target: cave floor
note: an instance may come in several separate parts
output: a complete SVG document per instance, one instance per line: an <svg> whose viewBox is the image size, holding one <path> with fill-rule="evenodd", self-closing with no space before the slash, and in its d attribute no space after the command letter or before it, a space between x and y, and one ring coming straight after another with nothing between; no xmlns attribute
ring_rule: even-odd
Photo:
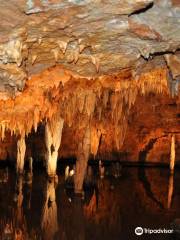
<svg viewBox="0 0 180 240"><path fill-rule="evenodd" d="M98 239L96 240L135 239L176 239L170 234L144 234L140 237L135 235L135 228L138 227L153 229L172 229L172 224L175 219L180 219L180 188L179 184L180 178L180 172L178 168L173 176L169 176L169 171L165 168L153 168L123 167L121 176L117 178L107 174L103 179L99 177L96 170L89 179L90 184L86 184L83 198L74 195L70 185L65 182L64 174L59 173L55 182L47 179L44 173L39 174L40 171L34 170L32 182L24 178L16 179L15 172L11 169L0 169L0 239L45 239L49 240L54 239L68 240L72 239L83 240ZM14 238L20 236L22 238Z"/></svg>

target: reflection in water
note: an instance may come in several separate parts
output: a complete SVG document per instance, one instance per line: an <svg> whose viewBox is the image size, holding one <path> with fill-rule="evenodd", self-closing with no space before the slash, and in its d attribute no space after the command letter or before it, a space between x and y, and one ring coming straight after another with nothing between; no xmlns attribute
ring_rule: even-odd
<svg viewBox="0 0 180 240"><path fill-rule="evenodd" d="M4 169L0 169L0 183L7 183L8 179L8 168Z"/></svg>
<svg viewBox="0 0 180 240"><path fill-rule="evenodd" d="M10 211L7 212L10 213L6 216L3 217L5 218L1 221L3 222L4 219L4 224L2 224L2 236L1 236L3 240L10 239L8 240L14 239L19 240L28 239L28 231L26 221L23 210L23 178L24 177L20 176L16 179L15 187L14 190L15 188L14 194L10 194L12 195L12 200L8 206L9 207L11 206Z"/></svg>
<svg viewBox="0 0 180 240"><path fill-rule="evenodd" d="M151 182L149 182L148 178L146 176L146 172L144 168L140 168L139 171L139 179L142 183L144 187L145 192L146 190L146 195L156 203L159 207L160 208L164 208L164 207L161 202L157 199L156 198L156 197L153 192L151 188Z"/></svg>
<svg viewBox="0 0 180 240"><path fill-rule="evenodd" d="M21 176L17 178L16 186L15 197L14 195L14 200L16 204L15 209L14 207L16 217L17 225L22 225L23 221L23 211L22 207L23 197L23 177Z"/></svg>
<svg viewBox="0 0 180 240"><path fill-rule="evenodd" d="M169 177L168 192L168 205L167 203L168 210L171 206L173 193L173 191L174 185L173 187L174 183L174 175L170 175Z"/></svg>
<svg viewBox="0 0 180 240"><path fill-rule="evenodd" d="M44 196L43 208L41 220L41 227L43 235L43 239L47 240L52 239L53 239L58 229L57 214L57 208L56 199L55 186L56 184L54 179L49 179L51 180L47 180L45 186L43 194Z"/></svg>
<svg viewBox="0 0 180 240"><path fill-rule="evenodd" d="M91 188L85 189L85 194L84 199L75 196L70 188L65 191L64 176L59 175L59 182L47 179L43 174L35 173L33 177L33 181L27 181L27 177L20 177L17 179L11 171L8 175L8 180L0 182L0 239L4 240L6 239L27 240L32 239L43 240L89 240L93 239L102 240L115 240L134 239L134 227L141 226L154 228L167 227L176 219L180 218L180 190L179 185L180 177L180 173L176 172L174 176L169 176L168 169L143 169L143 171L135 168L124 168L122 172L121 178L105 177L96 179ZM89 182L92 177L92 169L89 168L86 181ZM158 240L165 239L165 236L158 235ZM160 205L166 207L160 209Z"/></svg>
<svg viewBox="0 0 180 240"><path fill-rule="evenodd" d="M146 168L144 167L139 167L138 171L139 179L142 183L146 192L147 196L155 202L160 208L164 208L163 204L159 201L153 193L152 189L151 188L151 182L149 182L147 177L146 176ZM144 150L139 153L139 161L143 164L145 164L146 158L146 157L148 153L153 147L157 139L156 137L155 139L151 139L147 145L145 146Z"/></svg>

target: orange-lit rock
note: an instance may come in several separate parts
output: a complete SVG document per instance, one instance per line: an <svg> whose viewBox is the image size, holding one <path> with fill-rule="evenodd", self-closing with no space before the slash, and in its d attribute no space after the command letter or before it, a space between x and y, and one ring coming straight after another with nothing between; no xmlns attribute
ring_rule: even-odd
<svg viewBox="0 0 180 240"><path fill-rule="evenodd" d="M47 144L47 127L57 115L64 121L61 144L59 151L59 157L77 157L79 153L78 146L83 140L84 132L88 124L90 132L90 152L84 155L100 159L115 159L126 161L162 162L167 164L170 152L169 136L175 133L177 149L179 145L179 77L180 63L179 59L180 35L179 25L176 20L180 15L177 1L157 1L145 0L129 2L116 0L112 3L107 1L55 1L19 1L16 5L6 1L2 1L0 11L2 18L0 25L0 74L0 136L2 140L0 144L0 159L16 159L17 151L15 142L25 136L27 145L25 160L28 156L47 160L47 150L55 143ZM60 144L56 145L56 154ZM58 133L59 127L55 127ZM55 172L56 164L53 170Z"/></svg>

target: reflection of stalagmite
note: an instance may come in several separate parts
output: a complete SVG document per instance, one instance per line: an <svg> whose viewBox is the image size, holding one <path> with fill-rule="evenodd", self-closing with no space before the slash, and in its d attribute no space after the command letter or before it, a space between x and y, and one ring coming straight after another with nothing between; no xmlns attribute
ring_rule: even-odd
<svg viewBox="0 0 180 240"><path fill-rule="evenodd" d="M28 169L25 174L25 181L27 185L31 186L32 185L33 173L33 160L31 156L28 161Z"/></svg>
<svg viewBox="0 0 180 240"><path fill-rule="evenodd" d="M66 225L67 225L67 231L65 227L65 234L59 239L64 239L83 240L87 239L87 233L85 232L86 228L85 224L85 220L83 212L83 203L82 199L78 196L75 196L73 199L72 203L71 201L71 214ZM65 215L66 219L67 218L66 216L68 215ZM63 225L65 224L63 221ZM66 220L65 221L66 223Z"/></svg>
<svg viewBox="0 0 180 240"><path fill-rule="evenodd" d="M12 223L14 235L13 239L29 239L28 236L27 226L25 216L23 210L24 197L23 190L23 185L24 179L22 175L19 175L16 182L16 192L14 197L15 207L13 210L13 214Z"/></svg>
<svg viewBox="0 0 180 240"><path fill-rule="evenodd" d="M19 177L18 177L16 185L16 194L14 199L16 202L16 220L19 226L20 225L23 223L23 211L22 207L23 199L23 177L21 176Z"/></svg>
<svg viewBox="0 0 180 240"><path fill-rule="evenodd" d="M99 162L99 173L101 178L104 178L104 174L105 170L104 166L101 160Z"/></svg>
<svg viewBox="0 0 180 240"><path fill-rule="evenodd" d="M168 210L171 206L173 193L174 183L174 176L172 175L170 175L169 178L168 193L168 205L167 203Z"/></svg>
<svg viewBox="0 0 180 240"><path fill-rule="evenodd" d="M170 169L172 175L174 173L175 159L175 135L173 134L171 138L171 148L170 163Z"/></svg>
<svg viewBox="0 0 180 240"><path fill-rule="evenodd" d="M84 212L86 217L90 219L92 216L93 215L96 213L97 207L97 198L95 190L94 189L93 196L92 195L91 199L88 205L86 205L88 206L84 205Z"/></svg>
<svg viewBox="0 0 180 240"><path fill-rule="evenodd" d="M32 175L33 172L33 158L31 156L29 159L29 170Z"/></svg>
<svg viewBox="0 0 180 240"><path fill-rule="evenodd" d="M65 169L65 179L66 181L69 176L69 167L68 165Z"/></svg>
<svg viewBox="0 0 180 240"><path fill-rule="evenodd" d="M0 170L0 183L7 183L8 181L8 176L9 174L7 166L5 170L3 169Z"/></svg>
<svg viewBox="0 0 180 240"><path fill-rule="evenodd" d="M24 169L24 161L26 148L25 137L22 136L18 139L17 144L17 167L16 165L17 172L18 174L22 174Z"/></svg>
<svg viewBox="0 0 180 240"><path fill-rule="evenodd" d="M87 185L90 185L93 181L93 171L92 166L89 166L88 164L87 169L87 173L85 177L85 181Z"/></svg>
<svg viewBox="0 0 180 240"><path fill-rule="evenodd" d="M82 141L82 142L79 143L78 148L78 154L76 164L75 179L74 177L75 191L77 193L81 193L82 191L83 183L89 157L91 141L91 139L90 135L91 135L90 131L90 127L88 126L86 129L84 137Z"/></svg>
<svg viewBox="0 0 180 240"><path fill-rule="evenodd" d="M68 177L72 177L74 175L75 171L74 169L71 169L71 171L68 165L65 169L65 180L69 179L68 178Z"/></svg>
<svg viewBox="0 0 180 240"><path fill-rule="evenodd" d="M119 162L114 162L116 163L112 163L112 175L116 178L120 177L121 175L121 166Z"/></svg>
<svg viewBox="0 0 180 240"><path fill-rule="evenodd" d="M47 148L46 155L46 162L47 172L49 176L54 176L56 173L57 164L58 152L59 146L60 148L62 132L64 120L59 117L55 117L57 118L53 118L50 122L47 122L45 129L45 136L46 150Z"/></svg>
<svg viewBox="0 0 180 240"><path fill-rule="evenodd" d="M41 227L43 234L43 239L47 240L54 239L55 233L56 233L58 229L57 212L56 198L55 191L55 181L53 180L54 181L49 181L46 183L46 187L44 193L45 200L44 203L41 221Z"/></svg>
<svg viewBox="0 0 180 240"><path fill-rule="evenodd" d="M30 183L29 181L26 187L26 203L27 209L31 210L31 203L32 189L32 182Z"/></svg>

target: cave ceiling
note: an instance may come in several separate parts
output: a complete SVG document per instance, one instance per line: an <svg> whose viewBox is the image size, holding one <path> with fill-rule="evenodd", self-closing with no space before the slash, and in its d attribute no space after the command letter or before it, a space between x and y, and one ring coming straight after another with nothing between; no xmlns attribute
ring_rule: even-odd
<svg viewBox="0 0 180 240"><path fill-rule="evenodd" d="M1 113L0 117L2 132L5 127L12 129L16 128L20 131L22 127L20 123L27 113L31 115L30 110L32 110L34 125L45 117L50 116L56 111L57 107L50 111L50 98L58 102L58 96L62 95L60 100L67 104L62 105L60 109L68 108L68 104L71 104L70 110L78 105L78 101L86 105L86 112L89 116L94 110L97 100L93 100L100 92L100 88L109 89L116 92L122 90L127 92L123 94L124 101L130 105L135 101L131 95L140 89L142 93L146 92L145 86L150 85L149 90L156 89L159 93L167 86L166 82L168 78L172 83L171 91L173 95L177 94L180 78L180 2L176 0L83 0L26 0L1 0L0 5L0 100ZM53 96L49 96L48 90L60 85ZM14 124L17 112L19 115L19 123ZM71 103L67 103L67 95L71 97ZM79 112L83 111L83 105L79 104ZM72 96L73 91L76 96L76 101ZM86 104L82 99L86 94ZM103 96L108 95L103 92ZM44 99L48 95L48 100ZM42 117L37 117L38 113ZM31 129L33 122L29 128Z"/></svg>

